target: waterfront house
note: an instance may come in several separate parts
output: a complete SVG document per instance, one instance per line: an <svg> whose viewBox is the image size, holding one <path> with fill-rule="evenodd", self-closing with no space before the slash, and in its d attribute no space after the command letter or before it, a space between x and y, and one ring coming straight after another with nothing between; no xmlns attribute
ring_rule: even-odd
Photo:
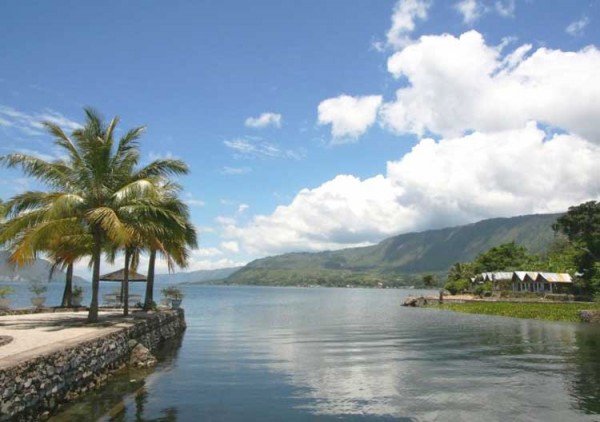
<svg viewBox="0 0 600 422"><path fill-rule="evenodd" d="M561 292L566 289L570 289L573 283L571 276L566 273L532 272L517 271L513 273L511 282L513 291L526 292L549 293Z"/></svg>
<svg viewBox="0 0 600 422"><path fill-rule="evenodd" d="M527 271L516 271L512 272L485 272L475 277L471 280L474 283L482 284L488 282L492 284L494 291L512 290L518 292L555 293L570 290L573 284L571 276L566 273L558 273Z"/></svg>
<svg viewBox="0 0 600 422"><path fill-rule="evenodd" d="M494 290L503 290L508 288L512 279L513 273L511 272L485 272L480 275L474 278L480 285L489 281L492 285Z"/></svg>

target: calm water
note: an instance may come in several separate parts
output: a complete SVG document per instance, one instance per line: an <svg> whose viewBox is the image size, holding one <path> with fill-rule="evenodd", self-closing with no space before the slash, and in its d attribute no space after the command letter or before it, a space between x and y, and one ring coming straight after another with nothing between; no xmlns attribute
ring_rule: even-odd
<svg viewBox="0 0 600 422"><path fill-rule="evenodd" d="M399 306L405 296L415 291L401 290L325 289L188 286L184 302L188 328L181 342L162 352L162 362L154 372L131 372L119 377L100 392L71 407L54 420L110 420L111 411L119 421L310 421L319 420L494 421L600 421L600 328L592 326L456 314L443 311L403 308Z"/></svg>

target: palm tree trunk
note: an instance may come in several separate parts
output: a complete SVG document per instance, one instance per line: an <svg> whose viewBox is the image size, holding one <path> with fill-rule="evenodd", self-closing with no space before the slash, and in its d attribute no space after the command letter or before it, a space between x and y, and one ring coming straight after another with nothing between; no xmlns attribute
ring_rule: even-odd
<svg viewBox="0 0 600 422"><path fill-rule="evenodd" d="M61 307L72 307L72 291L73 269L73 263L69 263L67 267L65 286L62 299Z"/></svg>
<svg viewBox="0 0 600 422"><path fill-rule="evenodd" d="M153 299L154 277L155 266L156 254L156 249L151 249L149 258L149 262L147 276L147 280L144 305L144 310L148 311L152 308L154 300Z"/></svg>
<svg viewBox="0 0 600 422"><path fill-rule="evenodd" d="M131 254L129 249L127 247L125 250L125 264L124 268L123 287L123 315L128 317L129 311L129 307L128 303L129 299L129 272L130 258Z"/></svg>
<svg viewBox="0 0 600 422"><path fill-rule="evenodd" d="M92 284L92 296L87 321L89 323L93 323L98 321L98 301L99 285L100 271L101 249L102 246L101 241L101 234L99 228L95 228L93 236L94 242L92 256L93 263Z"/></svg>

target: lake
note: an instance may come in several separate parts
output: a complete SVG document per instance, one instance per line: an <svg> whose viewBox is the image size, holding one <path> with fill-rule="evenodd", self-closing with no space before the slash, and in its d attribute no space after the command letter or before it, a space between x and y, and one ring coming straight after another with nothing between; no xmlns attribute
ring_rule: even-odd
<svg viewBox="0 0 600 422"><path fill-rule="evenodd" d="M153 371L134 371L118 376L105 387L68 408L52 421L85 420L154 421L318 421L322 420L421 421L600 421L600 327L594 326L453 313L439 310L404 308L400 306L406 296L417 291L406 290L186 286L184 303L188 328L180 342L168 345L160 352L161 364Z"/></svg>

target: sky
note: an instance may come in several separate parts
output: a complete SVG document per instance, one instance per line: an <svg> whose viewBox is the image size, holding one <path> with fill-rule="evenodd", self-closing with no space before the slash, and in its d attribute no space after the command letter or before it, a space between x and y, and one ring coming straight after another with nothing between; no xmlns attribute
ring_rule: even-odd
<svg viewBox="0 0 600 422"><path fill-rule="evenodd" d="M474 222L488 218L563 211L584 201L600 199L600 29L600 0L387 0L135 1L38 1L0 3L0 153L25 152L49 159L61 156L39 122L51 120L71 132L83 119L83 107L92 106L108 119L119 115L121 135L134 126L148 127L141 141L143 163L166 156L186 160L191 174L179 179L201 241L192 255L189 270L212 269L241 265L258 258L289 252L330 250L374 244L392 235ZM0 198L6 199L25 190L45 189L16 170L0 168ZM75 269L81 275L89 274L85 262Z"/></svg>

